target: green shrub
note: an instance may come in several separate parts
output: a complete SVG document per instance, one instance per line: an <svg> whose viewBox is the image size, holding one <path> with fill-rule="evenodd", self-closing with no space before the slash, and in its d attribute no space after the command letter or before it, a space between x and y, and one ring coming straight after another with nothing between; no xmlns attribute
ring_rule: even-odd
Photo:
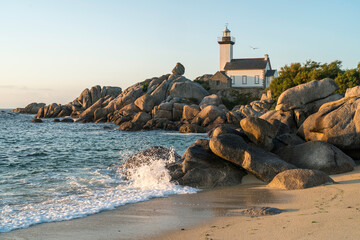
<svg viewBox="0 0 360 240"><path fill-rule="evenodd" d="M208 81L200 80L195 80L193 81L201 85L202 87L208 91L209 89L210 91L210 86Z"/></svg>
<svg viewBox="0 0 360 240"><path fill-rule="evenodd" d="M237 105L246 105L253 101L258 100L256 97L251 97L253 96L249 93L244 93L242 94L235 91L233 91L229 94L236 99L233 102L225 97L223 97L221 98L224 105L230 110L231 110Z"/></svg>
<svg viewBox="0 0 360 240"><path fill-rule="evenodd" d="M292 63L290 66L286 65L280 69L279 76L271 81L269 88L272 91L274 100L277 100L281 93L290 88L314 80L320 80L324 78L333 78L340 88L337 92L341 93L345 92L347 88L355 86L360 84L360 63L356 69L341 70L341 61L335 61L328 64L327 63L321 64L321 63L310 60L303 64L299 63Z"/></svg>
<svg viewBox="0 0 360 240"><path fill-rule="evenodd" d="M145 82L142 86L143 91L146 92L147 92L149 83L147 82Z"/></svg>

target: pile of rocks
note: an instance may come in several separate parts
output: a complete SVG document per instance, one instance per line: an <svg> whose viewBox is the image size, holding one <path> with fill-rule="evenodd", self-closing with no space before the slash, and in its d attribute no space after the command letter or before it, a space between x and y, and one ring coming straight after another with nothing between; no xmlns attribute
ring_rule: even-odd
<svg viewBox="0 0 360 240"><path fill-rule="evenodd" d="M90 89L86 89L73 101L65 105L58 104L54 103L47 106L45 104L37 105L36 110L33 103L24 109L32 109L30 113L36 113L35 118L60 118L68 116L75 117L77 122L111 122L119 125L119 130L129 131L150 130L154 129L173 130L178 130L183 133L196 132L205 132L220 124L226 124L238 127L241 119L250 116L260 116L268 111L274 102L269 97L256 101L244 106L236 106L233 110L228 110L222 102L221 97L223 95L210 94L199 84L190 80L183 76L185 69L181 63L177 63L171 74L155 77L135 84L122 92L121 88L113 87L105 87L95 86Z"/></svg>
<svg viewBox="0 0 360 240"><path fill-rule="evenodd" d="M275 109L259 116L251 114L242 118L239 122L238 127L229 127L229 125L221 125L211 130L208 135L210 140L200 139L190 146L180 160L168 166L172 179L180 184L203 188L209 188L239 184L244 174L251 174L273 187L288 189L294 189L305 188L334 182L327 174L336 174L352 171L356 165L354 159L359 159L360 151L358 147L360 143L360 86L348 89L344 97L334 92L339 88L332 79L324 79L319 81L314 81L294 87L286 91L280 96ZM205 115L213 120L223 116L224 111L218 105L215 95L206 101L212 103L198 108L194 106L185 107L192 119L201 118L204 122L204 118L201 112L205 110L212 113Z"/></svg>

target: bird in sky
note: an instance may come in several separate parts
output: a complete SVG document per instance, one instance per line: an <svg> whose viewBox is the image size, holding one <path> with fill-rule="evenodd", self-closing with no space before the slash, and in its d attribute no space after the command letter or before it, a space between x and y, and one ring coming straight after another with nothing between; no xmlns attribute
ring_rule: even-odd
<svg viewBox="0 0 360 240"><path fill-rule="evenodd" d="M254 50L258 49L260 48L256 47L248 46Z"/></svg>

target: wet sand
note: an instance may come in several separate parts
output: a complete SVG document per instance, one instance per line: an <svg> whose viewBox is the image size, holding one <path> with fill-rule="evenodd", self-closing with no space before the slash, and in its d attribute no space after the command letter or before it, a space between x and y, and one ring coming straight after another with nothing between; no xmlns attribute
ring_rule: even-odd
<svg viewBox="0 0 360 240"><path fill-rule="evenodd" d="M322 186L309 189L288 191L268 188L257 180L250 176L246 176L243 185L212 190L189 195L177 195L124 206L111 211L107 211L79 219L60 222L39 224L26 229L16 230L8 233L0 234L0 239L91 239L159 239L163 240L188 239L214 240L219 239L324 239L359 239L360 231L360 169L359 165L353 172L331 176L338 184ZM251 206L267 206L285 210L280 215L252 217L239 215L239 210Z"/></svg>
<svg viewBox="0 0 360 240"><path fill-rule="evenodd" d="M243 185L200 192L196 194L175 195L164 198L159 198L144 202L119 207L111 211L106 211L83 218L66 221L40 224L32 226L26 229L15 230L8 233L0 234L0 239L35 239L39 240L44 239L76 239L80 240L105 239L134 239L155 238L172 232L177 230L186 229L206 223L212 219L226 216L236 209L242 208L247 206L266 205L269 203L275 203L284 200L278 190L263 189L264 184L251 176L245 176Z"/></svg>

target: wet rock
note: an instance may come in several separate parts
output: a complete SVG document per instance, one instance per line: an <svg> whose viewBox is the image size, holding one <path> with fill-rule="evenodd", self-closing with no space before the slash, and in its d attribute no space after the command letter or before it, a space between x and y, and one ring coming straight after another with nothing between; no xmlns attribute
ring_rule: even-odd
<svg viewBox="0 0 360 240"><path fill-rule="evenodd" d="M119 126L119 130L126 131L138 131L142 129L142 126L140 124L129 121L123 123Z"/></svg>
<svg viewBox="0 0 360 240"><path fill-rule="evenodd" d="M212 153L209 147L209 140L199 139L187 149L182 158L183 161L181 165L183 174L184 174L181 178L176 180L181 184L199 188L212 188L222 186L230 186L240 184L242 177L247 174L243 169L229 162L225 161L219 157Z"/></svg>
<svg viewBox="0 0 360 240"><path fill-rule="evenodd" d="M204 128L198 125L194 124L185 124L180 127L179 132L184 133L204 133L207 131Z"/></svg>
<svg viewBox="0 0 360 240"><path fill-rule="evenodd" d="M248 207L250 208L241 209L233 211L231 211L227 214L225 215L230 216L249 216L253 217L258 216L262 216L275 215L279 214L283 212L283 210L277 208L267 207Z"/></svg>
<svg viewBox="0 0 360 240"><path fill-rule="evenodd" d="M303 169L292 169L281 172L267 185L270 187L285 189L289 190L310 188L317 186L328 183L333 183L334 181L327 175L323 172L317 170Z"/></svg>
<svg viewBox="0 0 360 240"><path fill-rule="evenodd" d="M71 118L62 118L64 119L60 120L61 122L70 123L74 122L75 121Z"/></svg>
<svg viewBox="0 0 360 240"><path fill-rule="evenodd" d="M35 118L31 121L34 123L42 123L43 121L42 120L38 118Z"/></svg>

